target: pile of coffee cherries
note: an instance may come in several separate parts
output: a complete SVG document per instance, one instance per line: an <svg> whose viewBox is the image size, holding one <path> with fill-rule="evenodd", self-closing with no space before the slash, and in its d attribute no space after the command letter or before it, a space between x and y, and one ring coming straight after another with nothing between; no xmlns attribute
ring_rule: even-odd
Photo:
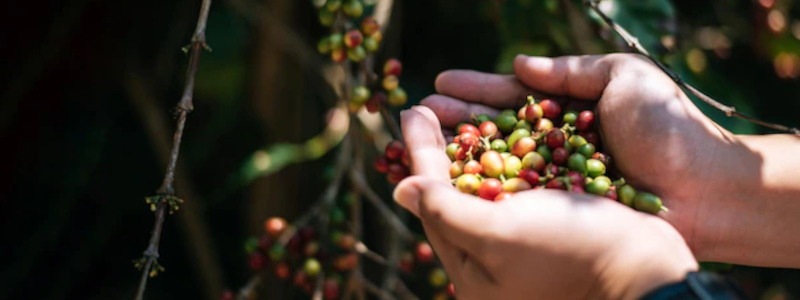
<svg viewBox="0 0 800 300"><path fill-rule="evenodd" d="M383 156L377 157L374 163L374 167L378 172L386 174L388 183L397 184L402 180L410 175L408 154L403 144L399 141L395 140L387 144Z"/></svg>
<svg viewBox="0 0 800 300"><path fill-rule="evenodd" d="M359 0L328 0L319 10L319 21L324 26L332 28L331 34L322 38L316 47L320 53L330 55L331 60L337 63L345 63L349 61L358 64L364 63L368 55L378 51L382 37L379 24L375 18L371 16L362 17L365 6ZM365 105L369 112L376 113L382 105L403 106L407 100L407 94L399 85L399 77L402 71L402 65L399 60L393 58L386 61L383 66L382 73L383 77L370 85L361 84L354 86L350 92L349 110L355 112Z"/></svg>
<svg viewBox="0 0 800 300"><path fill-rule="evenodd" d="M562 112L560 105L555 101L548 99L537 102L529 95L527 104L517 111L506 110L493 118L487 115L475 116L471 123L462 123L456 129L456 136L446 149L447 154L453 162L450 167L450 174L457 189L464 193L477 195L483 199L501 201L520 191L542 188L557 189L578 193L586 193L609 198L644 212L655 214L667 208L662 206L660 198L650 193L638 191L621 178L612 176L611 157L600 151L601 143L595 127L596 116L591 110Z"/></svg>

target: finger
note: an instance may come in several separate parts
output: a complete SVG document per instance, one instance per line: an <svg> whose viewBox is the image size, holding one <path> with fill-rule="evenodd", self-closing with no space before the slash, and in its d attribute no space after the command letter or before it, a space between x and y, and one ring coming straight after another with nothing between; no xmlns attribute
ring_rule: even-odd
<svg viewBox="0 0 800 300"><path fill-rule="evenodd" d="M423 115L428 121L433 128L437 128L442 129L438 118L434 112L430 110L430 108L424 106L416 105L411 108L411 109L416 111ZM443 134L434 134L436 138L437 143L437 147L441 149L445 148L447 144Z"/></svg>
<svg viewBox="0 0 800 300"><path fill-rule="evenodd" d="M467 102L443 95L431 95L422 100L421 104L430 108L435 114L444 127L452 128L462 122L469 121L473 114L475 115L486 114L492 116L499 114L499 110L489 106L481 104Z"/></svg>
<svg viewBox="0 0 800 300"><path fill-rule="evenodd" d="M503 108L519 107L523 105L527 96L532 92L521 83L512 75L507 75L491 74L468 70L450 70L442 73L437 76L435 83L436 89L438 93L467 101L481 103L492 107Z"/></svg>
<svg viewBox="0 0 800 300"><path fill-rule="evenodd" d="M531 57L519 54L514 61L515 74L519 80L533 89L548 93L584 99L594 100L599 99L611 77L611 70L616 60L615 56L568 56L556 58L538 57Z"/></svg>
<svg viewBox="0 0 800 300"><path fill-rule="evenodd" d="M420 112L420 110L429 110L426 108L418 108L401 112L401 125L404 138L411 163L412 174L421 175L433 180L444 181L449 181L449 169L450 161L444 149L446 145L444 141L438 121L432 117L433 112ZM431 115L431 117L426 117L426 115Z"/></svg>
<svg viewBox="0 0 800 300"><path fill-rule="evenodd" d="M398 203L420 217L424 225L440 234L457 247L463 249L473 257L480 260L485 257L485 248L488 242L496 237L497 218L495 218L497 207L494 203L461 193L447 183L430 180L421 176L414 176L406 179L398 185L395 191L395 198Z"/></svg>

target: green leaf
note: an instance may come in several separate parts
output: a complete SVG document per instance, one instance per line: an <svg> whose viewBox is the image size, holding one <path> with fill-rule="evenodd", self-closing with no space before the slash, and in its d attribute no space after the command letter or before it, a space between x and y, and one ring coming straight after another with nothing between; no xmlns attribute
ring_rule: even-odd
<svg viewBox="0 0 800 300"><path fill-rule="evenodd" d="M673 33L671 30L674 26L670 26L675 22L675 11L669 0L607 0L601 2L601 8L609 8L604 11L609 17L627 30L631 34L639 39L639 41L649 52L654 53L660 43L661 37ZM596 18L596 14L591 14Z"/></svg>

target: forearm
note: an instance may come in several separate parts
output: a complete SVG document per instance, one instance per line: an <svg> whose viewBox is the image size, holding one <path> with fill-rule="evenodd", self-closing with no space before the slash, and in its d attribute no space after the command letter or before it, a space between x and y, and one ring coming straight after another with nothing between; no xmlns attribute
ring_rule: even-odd
<svg viewBox="0 0 800 300"><path fill-rule="evenodd" d="M722 185L724 189L715 191L720 198L714 205L716 209L705 213L717 215L704 222L708 230L703 235L703 241L699 243L698 258L702 260L728 262L747 265L778 267L800 268L800 206L800 137L785 135L768 135L766 136L737 136L730 152L724 153L726 162L723 177L731 179Z"/></svg>

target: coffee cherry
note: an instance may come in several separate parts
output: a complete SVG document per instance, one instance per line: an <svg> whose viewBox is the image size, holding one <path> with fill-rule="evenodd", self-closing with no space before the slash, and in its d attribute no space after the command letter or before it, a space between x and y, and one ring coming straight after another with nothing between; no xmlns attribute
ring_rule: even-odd
<svg viewBox="0 0 800 300"><path fill-rule="evenodd" d="M618 193L618 197L620 202L628 206L633 207L634 201L634 199L637 193L635 189L632 186L628 185L624 185L619 188Z"/></svg>
<svg viewBox="0 0 800 300"><path fill-rule="evenodd" d="M482 181L480 186L478 189L478 196L484 199L488 200L492 200L499 194L503 191L502 185L501 181L495 178L487 178Z"/></svg>
<svg viewBox="0 0 800 300"><path fill-rule="evenodd" d="M365 17L361 24L361 29L365 35L369 36L373 34L379 30L379 25L376 19L371 16Z"/></svg>
<svg viewBox="0 0 800 300"><path fill-rule="evenodd" d="M416 260L421 263L428 263L433 262L434 258L434 253L432 248L428 242L422 241L415 246L415 252Z"/></svg>
<svg viewBox="0 0 800 300"><path fill-rule="evenodd" d="M371 53L375 52L379 49L380 43L375 39L371 36L366 36L368 37L364 37L364 39L362 43L362 45L366 51Z"/></svg>
<svg viewBox="0 0 800 300"><path fill-rule="evenodd" d="M393 161L399 160L405 151L405 147L404 146L400 141L395 140L387 144L385 148L384 154L387 159Z"/></svg>
<svg viewBox="0 0 800 300"><path fill-rule="evenodd" d="M573 153L568 159L567 166L568 168L581 174L582 175L588 175L587 161L586 157L579 153Z"/></svg>
<svg viewBox="0 0 800 300"><path fill-rule="evenodd" d="M399 80L396 76L392 75L388 75L382 80L382 84L383 88L387 91L392 91L396 89L399 85Z"/></svg>
<svg viewBox="0 0 800 300"><path fill-rule="evenodd" d="M585 185L585 178L583 174L577 171L569 171L566 175L566 176L570 183L574 186L581 186L581 187Z"/></svg>
<svg viewBox="0 0 800 300"><path fill-rule="evenodd" d="M600 196L605 196L610 187L610 184L604 180L594 180L586 184L585 189L588 193Z"/></svg>
<svg viewBox="0 0 800 300"><path fill-rule="evenodd" d="M640 211L647 212L652 214L656 214L662 210L662 202L660 198L650 193L638 192L634 198L633 204L635 209Z"/></svg>
<svg viewBox="0 0 800 300"><path fill-rule="evenodd" d="M288 279L290 275L290 269L287 263L283 262L279 262L275 267L275 274L279 279L284 280Z"/></svg>
<svg viewBox="0 0 800 300"><path fill-rule="evenodd" d="M431 285L435 288L437 288L442 287L448 283L448 278L445 272L445 271L440 268L434 268L429 275L429 280Z"/></svg>
<svg viewBox="0 0 800 300"><path fill-rule="evenodd" d="M371 39L372 37L376 42L376 43L380 44L383 36L381 31L377 31L370 35ZM399 76L398 74L397 76Z"/></svg>
<svg viewBox="0 0 800 300"><path fill-rule="evenodd" d="M588 110L584 110L586 111L583 111L579 114L575 123L576 129L580 131L584 131L588 130L594 125L594 121L595 117L593 112Z"/></svg>
<svg viewBox="0 0 800 300"><path fill-rule="evenodd" d="M494 139L490 144L491 149L500 152L504 152L508 150L507 143L502 139Z"/></svg>
<svg viewBox="0 0 800 300"><path fill-rule="evenodd" d="M523 157L530 152L535 151L536 147L536 143L534 139L530 137L522 137L513 144L511 151L511 153L518 157Z"/></svg>
<svg viewBox="0 0 800 300"><path fill-rule="evenodd" d="M365 105L367 109L367 111L371 113L375 113L379 111L383 104L387 102L386 97L387 97L385 93L381 91L378 92L373 94L368 101L367 101Z"/></svg>
<svg viewBox="0 0 800 300"><path fill-rule="evenodd" d="M458 127L458 130L459 134L469 133L477 137L482 135L481 131L474 125L467 123L465 123Z"/></svg>
<svg viewBox="0 0 800 300"><path fill-rule="evenodd" d="M500 131L505 134L509 133L513 131L516 125L517 121L516 117L512 114L501 114L495 117L494 121Z"/></svg>
<svg viewBox="0 0 800 300"><path fill-rule="evenodd" d="M549 147L545 145L539 145L541 146L537 147L536 152L540 154L545 160L546 162L550 162L553 160L552 155L552 154Z"/></svg>
<svg viewBox="0 0 800 300"><path fill-rule="evenodd" d="M503 191L513 193L531 189L532 187L528 182L521 178L515 177L516 178L511 178L507 180L503 183Z"/></svg>
<svg viewBox="0 0 800 300"><path fill-rule="evenodd" d="M381 156L382 157L377 157L374 163L374 166L377 171L381 173L386 173L388 170L388 162L385 157Z"/></svg>
<svg viewBox="0 0 800 300"><path fill-rule="evenodd" d="M363 12L363 6L359 0L346 0L342 7L343 12L348 16L353 18L357 18L361 16Z"/></svg>
<svg viewBox="0 0 800 300"><path fill-rule="evenodd" d="M359 62L366 58L366 51L363 46L358 46L356 47L348 50L347 52L348 58L349 59L354 62Z"/></svg>
<svg viewBox="0 0 800 300"><path fill-rule="evenodd" d="M564 123L572 125L575 125L578 115L578 113L574 111L568 111L563 115L562 120Z"/></svg>
<svg viewBox="0 0 800 300"><path fill-rule="evenodd" d="M573 185L570 187L570 191L574 193L583 194L585 194L586 193L584 187L577 185Z"/></svg>
<svg viewBox="0 0 800 300"><path fill-rule="evenodd" d="M532 186L539 184L540 177L538 173L534 170L530 169L523 169L519 172L518 177L526 181L527 182Z"/></svg>
<svg viewBox="0 0 800 300"><path fill-rule="evenodd" d="M506 178L508 178L517 177L518 173L522 168L522 164L520 159L518 157L511 155L513 156L509 156L504 159L504 170L505 168L504 174Z"/></svg>
<svg viewBox="0 0 800 300"><path fill-rule="evenodd" d="M516 118L519 120L525 120L526 116L526 109L527 105L519 109L517 112Z"/></svg>
<svg viewBox="0 0 800 300"><path fill-rule="evenodd" d="M592 157L595 153L596 150L594 145L589 143L587 143L577 148L576 152L581 154L585 156L586 157Z"/></svg>
<svg viewBox="0 0 800 300"><path fill-rule="evenodd" d="M565 140L565 133L560 130L556 129L552 129L546 134L545 139L546 144L550 149L554 149L559 148L564 146Z"/></svg>
<svg viewBox="0 0 800 300"><path fill-rule="evenodd" d="M523 137L530 137L532 133L528 130L524 129L516 129L509 135L508 139L507 144L511 146L512 150L516 141Z"/></svg>
<svg viewBox="0 0 800 300"><path fill-rule="evenodd" d="M277 238L286 229L288 225L285 219L278 217L273 217L266 220L264 224L265 231L269 236L273 238Z"/></svg>
<svg viewBox="0 0 800 300"><path fill-rule="evenodd" d="M567 139L570 146L574 149L576 149L588 143L587 142L582 136L578 135L572 135Z"/></svg>
<svg viewBox="0 0 800 300"><path fill-rule="evenodd" d="M267 262L267 260L266 256L261 253L257 252L250 254L249 261L249 265L251 269L257 271L262 269L266 266Z"/></svg>
<svg viewBox="0 0 800 300"><path fill-rule="evenodd" d="M324 37L318 42L317 49L320 54L327 54L331 52L332 50L330 41L330 37Z"/></svg>
<svg viewBox="0 0 800 300"><path fill-rule="evenodd" d="M407 101L407 95L405 91L400 87L397 87L389 93L388 102L391 105L396 107L400 106L403 106Z"/></svg>
<svg viewBox="0 0 800 300"><path fill-rule="evenodd" d="M525 129L530 131L533 130L533 126L530 123L523 119L519 120L518 120L514 128L517 129Z"/></svg>
<svg viewBox="0 0 800 300"><path fill-rule="evenodd" d="M543 117L553 120L557 120L561 112L561 108L559 104L549 99L544 99L539 104L543 111Z"/></svg>
<svg viewBox="0 0 800 300"><path fill-rule="evenodd" d="M466 160L468 157L468 153L466 149L462 148L459 146L460 147L456 150L455 155L456 160Z"/></svg>
<svg viewBox="0 0 800 300"><path fill-rule="evenodd" d="M479 175L482 171L482 169L481 165L478 161L474 160L470 160L464 164L463 171L464 172L462 173Z"/></svg>
<svg viewBox="0 0 800 300"><path fill-rule="evenodd" d="M596 159L590 159L588 160L587 161L587 167L588 175L591 177L596 177L605 174L606 170L606 166L600 161Z"/></svg>
<svg viewBox="0 0 800 300"><path fill-rule="evenodd" d="M533 103L526 106L525 115L525 119L531 124L537 125L540 122L544 115L544 112L540 105L535 103Z"/></svg>
<svg viewBox="0 0 800 300"><path fill-rule="evenodd" d="M469 194L474 194L477 190L480 184L479 179L475 175L471 174L463 174L458 177L456 183L456 187L462 192Z"/></svg>
<svg viewBox="0 0 800 300"><path fill-rule="evenodd" d="M579 134L584 137L587 141L587 142L592 144L595 145L599 145L599 137L596 132L592 131L587 131L589 132L584 132Z"/></svg>
<svg viewBox="0 0 800 300"><path fill-rule="evenodd" d="M306 275L310 277L315 277L320 273L321 269L321 265L319 261L313 258L310 258L306 260L304 264L303 269Z"/></svg>
<svg viewBox="0 0 800 300"><path fill-rule="evenodd" d="M449 173L451 178L456 178L464 173L464 167L465 163L461 160L455 160L451 165L449 169Z"/></svg>
<svg viewBox="0 0 800 300"><path fill-rule="evenodd" d="M489 115L485 114L480 114L474 118L476 122L476 124L481 124L484 122L488 121L492 121L492 119Z"/></svg>
<svg viewBox="0 0 800 300"><path fill-rule="evenodd" d="M550 180L545 186L545 188L552 189L568 190L566 185L563 181L559 180Z"/></svg>
<svg viewBox="0 0 800 300"><path fill-rule="evenodd" d="M353 89L351 97L351 101L352 103L361 104L366 103L369 99L371 95L370 91L367 87L358 85L354 88Z"/></svg>
<svg viewBox="0 0 800 300"><path fill-rule="evenodd" d="M308 283L308 277L303 270L297 270L295 273L293 280L293 284L297 286L302 287Z"/></svg>
<svg viewBox="0 0 800 300"><path fill-rule="evenodd" d="M402 65L399 60L393 58L388 60L387 60L385 64L384 65L383 72L385 76L392 75L397 76L399 77L402 71Z"/></svg>
<svg viewBox="0 0 800 300"><path fill-rule="evenodd" d="M450 297L455 297L455 288L453 283L449 283L447 289L449 298Z"/></svg>
<svg viewBox="0 0 800 300"><path fill-rule="evenodd" d="M334 12L338 11L341 6L342 3L341 0L328 0L326 3L326 9L330 12Z"/></svg>
<svg viewBox="0 0 800 300"><path fill-rule="evenodd" d="M410 172L408 168L402 164L398 163L390 163L388 169L387 176L387 180L392 184L397 184L404 179L410 175Z"/></svg>
<svg viewBox="0 0 800 300"><path fill-rule="evenodd" d="M323 298L326 300L334 300L339 298L340 294L340 285L338 281L334 278L327 278L323 284Z"/></svg>
<svg viewBox="0 0 800 300"><path fill-rule="evenodd" d="M477 149L480 143L479 137L470 132L465 132L459 135L459 140L461 148L466 149Z"/></svg>
<svg viewBox="0 0 800 300"><path fill-rule="evenodd" d="M528 152L522 159L522 164L523 168L527 169L531 169L539 172L543 170L546 164L545 158L537 152Z"/></svg>
<svg viewBox="0 0 800 300"><path fill-rule="evenodd" d="M487 151L481 155L480 160L481 165L484 172L488 176L497 178L505 172L504 164L504 160L498 152L493 150L491 151Z"/></svg>
<svg viewBox="0 0 800 300"><path fill-rule="evenodd" d="M559 147L554 150L552 154L553 160L554 163L561 166L566 165L569 154L569 153L566 149Z"/></svg>
<svg viewBox="0 0 800 300"><path fill-rule="evenodd" d="M363 41L363 37L362 33L358 30L354 29L349 31L344 35L344 44L349 48L354 48L360 46Z"/></svg>
<svg viewBox="0 0 800 300"><path fill-rule="evenodd" d="M499 130L495 123L491 121L484 121L479 125L480 136L485 137L492 137L496 135L499 131Z"/></svg>
<svg viewBox="0 0 800 300"><path fill-rule="evenodd" d="M346 49L342 47L338 48L339 49L334 48L331 53L331 58L333 62L339 63L344 62L347 58L347 54L348 54Z"/></svg>
<svg viewBox="0 0 800 300"><path fill-rule="evenodd" d="M542 118L536 127L536 131L542 132L546 132L554 128L554 126L551 120L546 118Z"/></svg>
<svg viewBox="0 0 800 300"><path fill-rule="evenodd" d="M446 152L449 158L453 161L455 160L455 153L458 148L459 148L459 144L455 143L450 143L446 148Z"/></svg>
<svg viewBox="0 0 800 300"><path fill-rule="evenodd" d="M546 174L544 175L552 175L556 176L560 174L561 173L561 169L556 165L551 163L547 165L546 165L544 173Z"/></svg>
<svg viewBox="0 0 800 300"><path fill-rule="evenodd" d="M618 200L618 196L617 192L614 188L614 186L610 186L612 187L606 192L605 197L610 199L616 201Z"/></svg>
<svg viewBox="0 0 800 300"><path fill-rule="evenodd" d="M493 200L496 202L498 202L506 200L514 196L512 192L506 192L504 191L497 195Z"/></svg>

